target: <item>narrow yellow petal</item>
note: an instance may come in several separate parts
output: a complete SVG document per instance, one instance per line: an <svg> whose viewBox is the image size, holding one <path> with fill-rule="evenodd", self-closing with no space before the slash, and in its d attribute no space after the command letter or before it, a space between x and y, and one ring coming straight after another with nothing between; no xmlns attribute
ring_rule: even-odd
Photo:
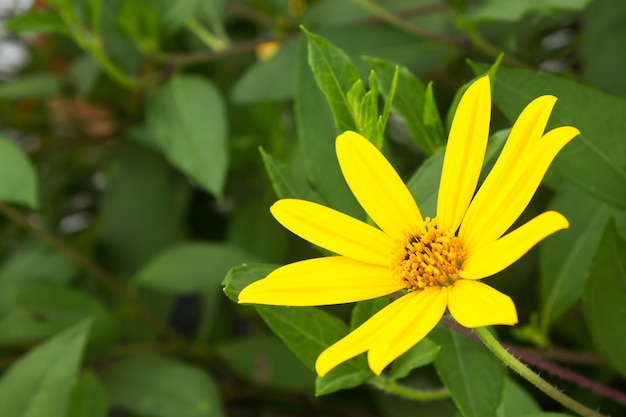
<svg viewBox="0 0 626 417"><path fill-rule="evenodd" d="M477 281L459 280L453 286L449 287L448 308L450 312L457 322L466 327L471 328L500 324L509 325L513 325L517 323L518 319L515 305L511 298L486 284Z"/></svg>
<svg viewBox="0 0 626 417"><path fill-rule="evenodd" d="M437 204L437 216L441 226L455 231L460 224L474 194L483 163L489 131L491 110L491 98L489 78L485 76L475 81L466 91L459 102L451 127L445 154Z"/></svg>
<svg viewBox="0 0 626 417"><path fill-rule="evenodd" d="M406 305L386 326L371 343L368 354L368 360L370 367L375 374L380 375L385 367L420 341L436 326L445 312L448 295L447 287L429 287L412 297Z"/></svg>
<svg viewBox="0 0 626 417"><path fill-rule="evenodd" d="M394 242L382 231L364 222L360 221L342 213L315 203L302 200L290 199L284 199L276 202L270 209L274 217L285 227L294 233L314 244L341 255L360 261L372 264L388 266L390 261L389 255L394 249Z"/></svg>
<svg viewBox="0 0 626 417"><path fill-rule="evenodd" d="M422 216L412 196L394 169L374 145L360 135L350 130L338 136L336 143L336 152L343 175L352 192L363 208L373 221L386 233L393 239L402 239L406 231L422 223Z"/></svg>
<svg viewBox="0 0 626 417"><path fill-rule="evenodd" d="M500 238L510 227L524 210L535 193L553 159L564 146L580 132L576 128L566 126L557 128L547 133L541 140L519 157L518 163L512 164L508 174L501 176L496 186L486 193L478 195L468 211L468 216L462 226L459 234L466 250L470 253L476 248Z"/></svg>
<svg viewBox="0 0 626 417"><path fill-rule="evenodd" d="M349 303L374 298L395 292L405 287L389 268L367 264L339 256L334 256L301 261L286 265L275 270L266 277L249 285L239 293L239 303L249 303L275 305L298 306L313 306Z"/></svg>
<svg viewBox="0 0 626 417"><path fill-rule="evenodd" d="M335 367L340 364L364 352L369 349L373 341L379 337L379 332L391 323L396 321L399 313L416 297L417 293L411 292L396 300L381 310L360 326L322 352L317 359L315 366L318 375L322 377Z"/></svg>
<svg viewBox="0 0 626 417"><path fill-rule="evenodd" d="M555 129L541 137L556 99L552 96L544 96L535 100L522 112L514 126L502 152L496 163L471 203L460 229L459 235L467 251L471 252L474 247L498 239L508 229L524 210L534 194L550 164L558 152L575 136L579 133L577 129L568 126Z"/></svg>
<svg viewBox="0 0 626 417"><path fill-rule="evenodd" d="M504 269L519 259L535 245L550 234L569 227L567 219L559 213L554 211L549 211L541 214L499 239L477 247L469 253L459 273L462 278L469 279L481 279L492 275Z"/></svg>

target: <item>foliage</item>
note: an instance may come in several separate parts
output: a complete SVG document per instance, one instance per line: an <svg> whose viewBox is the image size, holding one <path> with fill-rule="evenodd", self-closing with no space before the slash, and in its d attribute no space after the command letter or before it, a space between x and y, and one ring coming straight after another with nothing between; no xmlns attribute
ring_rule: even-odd
<svg viewBox="0 0 626 417"><path fill-rule="evenodd" d="M283 264L324 254L287 232L271 218L269 207L277 198L293 197L314 201L367 220L342 178L334 150L335 136L345 129L356 130L371 140L389 157L426 215L433 215L449 123L460 94L471 79L488 71L492 78L494 109L485 172L500 151L507 131L525 104L546 93L559 97L548 126L572 125L582 131L558 156L522 220L551 208L566 215L571 227L550 237L491 283L514 299L521 319L518 327L495 329L511 352L568 395L605 415L626 416L626 310L626 140L625 28L626 3L619 0L534 1L530 0L345 0L39 0L28 10L7 8L4 28L27 43L32 58L21 74L0 70L0 247L0 408L2 417L34 417L320 415L487 417L565 416L570 412L512 373L466 331L445 317L434 332L376 377L362 354L320 378L313 372L316 355L390 302L389 297L327 308L236 305L238 291ZM392 400L381 391L406 398Z"/></svg>

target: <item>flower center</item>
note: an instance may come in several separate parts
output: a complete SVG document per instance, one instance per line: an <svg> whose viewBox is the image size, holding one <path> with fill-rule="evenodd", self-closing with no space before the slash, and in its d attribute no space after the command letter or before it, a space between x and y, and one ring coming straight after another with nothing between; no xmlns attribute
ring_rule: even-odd
<svg viewBox="0 0 626 417"><path fill-rule="evenodd" d="M459 279L458 272L465 258L465 254L460 241L452 232L438 228L437 219L426 218L423 227L407 233L405 240L401 241L398 247L394 252L391 266L394 271L404 282L407 288L411 291L420 290L432 286L449 286Z"/></svg>

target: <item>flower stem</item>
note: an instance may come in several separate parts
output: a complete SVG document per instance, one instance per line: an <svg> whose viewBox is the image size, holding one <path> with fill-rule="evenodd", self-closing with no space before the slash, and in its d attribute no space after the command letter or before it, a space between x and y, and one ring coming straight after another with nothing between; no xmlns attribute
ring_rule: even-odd
<svg viewBox="0 0 626 417"><path fill-rule="evenodd" d="M449 393L446 387L432 390L419 390L398 384L395 380L382 377L379 377L370 381L370 384L382 391L393 394L406 399L418 401L431 401L449 398Z"/></svg>
<svg viewBox="0 0 626 417"><path fill-rule="evenodd" d="M473 329L475 333L494 354L513 370L536 387L561 404L565 407L585 417L606 417L598 412L587 407L568 396L549 383L534 372L527 366L507 351L485 327Z"/></svg>

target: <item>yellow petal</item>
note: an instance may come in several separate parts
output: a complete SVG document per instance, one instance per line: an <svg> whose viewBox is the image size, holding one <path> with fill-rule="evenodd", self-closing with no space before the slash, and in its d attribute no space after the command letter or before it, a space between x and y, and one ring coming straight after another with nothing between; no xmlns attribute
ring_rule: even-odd
<svg viewBox="0 0 626 417"><path fill-rule="evenodd" d="M459 102L451 127L447 146L445 154L437 204L437 215L440 226L456 231L474 194L483 163L489 131L491 108L491 99L489 77L485 76L475 81L466 91Z"/></svg>
<svg viewBox="0 0 626 417"><path fill-rule="evenodd" d="M370 367L375 374L380 375L385 367L420 341L435 327L442 317L445 311L447 302L447 287L429 287L410 299L406 306L400 311L395 316L371 343L368 354L368 360Z"/></svg>
<svg viewBox="0 0 626 417"><path fill-rule="evenodd" d="M340 364L364 352L369 349L372 343L379 335L380 331L396 321L399 312L403 311L408 304L416 297L417 293L411 292L396 300L381 310L360 326L322 352L317 359L315 366L318 375L322 377L335 367Z"/></svg>
<svg viewBox="0 0 626 417"><path fill-rule="evenodd" d="M554 211L548 211L537 216L523 225L499 239L478 247L469 253L458 275L466 279L479 279L490 276L504 269L519 259L535 245L550 234L569 227L567 219L559 213Z"/></svg>
<svg viewBox="0 0 626 417"><path fill-rule="evenodd" d="M515 306L510 297L481 282L464 280L458 280L453 286L449 287L448 308L450 312L457 322L466 327L471 328L500 324L513 325L518 322L517 314Z"/></svg>
<svg viewBox="0 0 626 417"><path fill-rule="evenodd" d="M363 208L373 221L386 233L393 239L402 239L405 232L422 223L422 216L412 196L394 169L374 145L360 135L350 130L338 136L336 143L336 152L343 175L352 192Z"/></svg>
<svg viewBox="0 0 626 417"><path fill-rule="evenodd" d="M271 272L268 276L249 285L239 293L239 303L249 303L275 305L298 306L313 306L349 303L374 298L395 292L405 287L389 268L367 264L338 256L334 256L301 261L286 265Z"/></svg>
<svg viewBox="0 0 626 417"><path fill-rule="evenodd" d="M493 168L471 203L460 229L459 234L466 250L471 252L473 248L499 238L514 222L526 207L540 183L554 157L579 131L572 127L561 127L551 131L542 137L542 134L556 99L552 96L545 96L537 99L527 106L516 122L501 154Z"/></svg>
<svg viewBox="0 0 626 417"><path fill-rule="evenodd" d="M274 217L285 227L294 233L314 244L336 253L353 259L372 264L388 266L390 261L389 255L394 249L394 242L382 231L372 226L337 211L315 203L302 200L290 199L284 199L276 202L270 209Z"/></svg>

